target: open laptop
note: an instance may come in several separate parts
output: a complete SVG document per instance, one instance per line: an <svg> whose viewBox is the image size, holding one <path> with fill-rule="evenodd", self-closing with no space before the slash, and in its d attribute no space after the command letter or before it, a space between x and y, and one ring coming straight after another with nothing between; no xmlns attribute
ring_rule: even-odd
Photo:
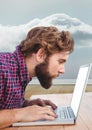
<svg viewBox="0 0 92 130"><path fill-rule="evenodd" d="M77 118L80 105L83 95L83 94L85 91L88 80L88 79L90 72L92 64L88 64L86 65L80 66L80 67L77 78L73 94L71 102L71 105L69 106L62 106L64 107L60 106L62 107L59 106L55 111L58 115L58 119L57 117L56 119L52 121L48 120L41 120L33 122L22 122L14 123L13 126L24 126L39 125L56 125L60 124L58 125L62 124L60 125L71 124L75 124L76 122L76 120Z"/></svg>

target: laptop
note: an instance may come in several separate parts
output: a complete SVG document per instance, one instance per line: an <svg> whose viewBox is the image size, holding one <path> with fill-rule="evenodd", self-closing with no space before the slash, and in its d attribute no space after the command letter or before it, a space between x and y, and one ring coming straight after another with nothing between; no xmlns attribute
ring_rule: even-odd
<svg viewBox="0 0 92 130"><path fill-rule="evenodd" d="M76 122L76 121L78 114L81 101L87 85L88 79L90 72L92 64L86 64L88 65L84 65L80 66L77 78L75 85L74 91L72 97L70 106L62 106L56 107L58 108L54 111L57 113L58 117L54 120L53 121L47 120L41 120L33 122L22 122L14 123L13 126L30 126L45 125L59 125L57 124L61 125L59 124L63 125L68 124L66 125L71 124L75 124Z"/></svg>

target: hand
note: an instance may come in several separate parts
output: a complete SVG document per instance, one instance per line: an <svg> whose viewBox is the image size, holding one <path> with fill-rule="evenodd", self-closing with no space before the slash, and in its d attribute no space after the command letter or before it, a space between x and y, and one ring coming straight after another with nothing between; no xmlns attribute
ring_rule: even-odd
<svg viewBox="0 0 92 130"><path fill-rule="evenodd" d="M10 126L14 123L19 122L30 122L40 120L54 120L57 116L54 111L54 110L49 107L45 106L45 107L38 106L36 105L32 105L34 106L30 106L22 108L16 108L12 109L0 110L0 130L3 128Z"/></svg>
<svg viewBox="0 0 92 130"><path fill-rule="evenodd" d="M16 118L20 120L17 121L24 121L22 122L29 121L35 121L44 119L47 120L54 120L57 116L53 110L53 109L50 108L46 106L44 107L36 106L38 105L32 105L34 106L30 106L20 109L19 108L17 113L16 111L18 117Z"/></svg>
<svg viewBox="0 0 92 130"><path fill-rule="evenodd" d="M54 110L58 107L56 105L49 100L45 100L38 98L39 99L29 100L25 100L24 105L23 103L23 107L35 105L43 106L47 106L47 105L52 107L53 111Z"/></svg>

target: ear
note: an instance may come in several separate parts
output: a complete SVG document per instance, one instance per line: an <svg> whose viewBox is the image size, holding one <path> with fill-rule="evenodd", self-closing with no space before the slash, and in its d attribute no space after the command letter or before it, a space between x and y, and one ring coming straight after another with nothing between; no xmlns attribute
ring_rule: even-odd
<svg viewBox="0 0 92 130"><path fill-rule="evenodd" d="M46 56L45 52L43 48L41 48L37 51L36 56L36 58L37 62L41 62L39 63L43 62Z"/></svg>

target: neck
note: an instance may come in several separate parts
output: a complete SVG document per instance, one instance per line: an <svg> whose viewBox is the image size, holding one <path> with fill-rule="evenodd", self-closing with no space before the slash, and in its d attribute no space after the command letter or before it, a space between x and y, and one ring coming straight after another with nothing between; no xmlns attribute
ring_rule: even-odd
<svg viewBox="0 0 92 130"><path fill-rule="evenodd" d="M30 78L35 77L35 67L36 65L35 58L32 56L28 57L27 58L26 56L25 61L27 68L27 70L29 74L29 76L32 77Z"/></svg>

